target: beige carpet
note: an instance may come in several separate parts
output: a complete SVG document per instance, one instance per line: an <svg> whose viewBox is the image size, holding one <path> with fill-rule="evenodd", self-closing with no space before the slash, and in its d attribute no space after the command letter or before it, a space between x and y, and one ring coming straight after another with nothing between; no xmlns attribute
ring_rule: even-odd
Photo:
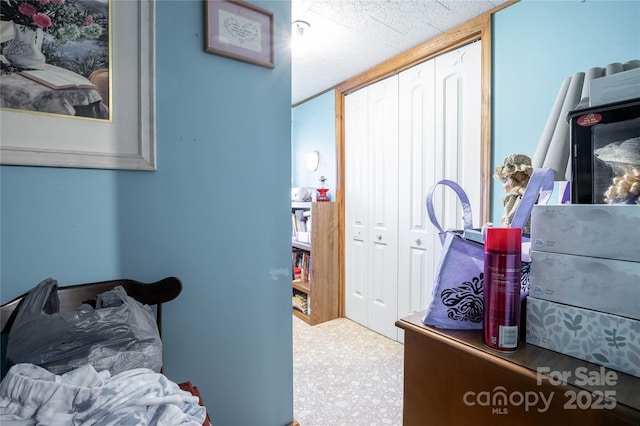
<svg viewBox="0 0 640 426"><path fill-rule="evenodd" d="M365 328L346 318L341 318L311 327L297 317L293 317L294 418L303 426L353 426L402 425L403 345Z"/></svg>

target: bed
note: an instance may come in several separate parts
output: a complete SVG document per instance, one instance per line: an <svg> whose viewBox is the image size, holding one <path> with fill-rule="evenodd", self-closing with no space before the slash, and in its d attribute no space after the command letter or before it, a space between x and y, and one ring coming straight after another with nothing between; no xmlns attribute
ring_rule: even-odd
<svg viewBox="0 0 640 426"><path fill-rule="evenodd" d="M108 335L117 337L106 340L110 355L99 358L94 353L103 354L105 350L102 346L85 359L68 355L80 352L66 346L56 350L63 355L56 358L47 353L23 356L12 355L19 362L11 363L0 385L0 424L9 425L54 424L95 425L116 425L120 424L210 426L210 420L198 388L190 382L174 383L164 373L162 363L162 346L150 338L133 343L129 335L127 343L117 348L119 329L127 328L115 323ZM178 297L182 289L181 281L175 277L168 277L153 283L144 283L128 279L122 279L58 287L56 280L47 279L28 292L0 306L0 330L9 356L18 342L34 340L39 344L56 336L60 328L72 322L87 322L89 328L104 320L106 325L118 318L128 318L137 323L132 327L137 334L139 317L157 337L157 342L161 342L162 330L162 305ZM25 332L31 313L40 309L34 300L43 305L36 320L55 331L37 335L40 325L34 328L37 338ZM136 316L121 317L119 313L125 310L135 312ZM143 353L145 357L141 365L138 355ZM115 299L115 305L104 304ZM42 301L44 293L47 297L46 303ZM94 337L103 331L98 332L90 333Z"/></svg>

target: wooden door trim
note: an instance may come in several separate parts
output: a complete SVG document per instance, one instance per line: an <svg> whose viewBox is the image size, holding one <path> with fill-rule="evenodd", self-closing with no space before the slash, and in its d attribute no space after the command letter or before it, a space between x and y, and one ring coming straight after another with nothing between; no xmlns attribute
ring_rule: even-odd
<svg viewBox="0 0 640 426"><path fill-rule="evenodd" d="M339 317L345 317L345 306L346 302L345 287L345 234L346 226L345 221L344 194L344 188L345 154L344 156L345 142L344 109L345 94L335 90L335 119L336 123L335 127L336 149L336 201L339 207L338 216L338 233L339 265L338 273L339 275L339 306L338 313Z"/></svg>
<svg viewBox="0 0 640 426"><path fill-rule="evenodd" d="M420 63L474 41L481 40L481 194L481 204L479 208L480 223L488 223L490 216L492 171L491 166L491 118L492 40L492 14L518 1L512 0L484 14L378 65L335 86L336 152L336 166L337 176L335 197L339 205L340 271L340 299L339 316L345 317L345 229L345 196L344 192L345 180L345 161L344 157L345 139L344 104L346 95L371 84L412 67Z"/></svg>

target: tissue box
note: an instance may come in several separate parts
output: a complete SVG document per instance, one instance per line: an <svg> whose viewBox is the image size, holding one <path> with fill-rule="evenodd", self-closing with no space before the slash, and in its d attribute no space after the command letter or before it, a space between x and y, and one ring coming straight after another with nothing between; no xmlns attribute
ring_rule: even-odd
<svg viewBox="0 0 640 426"><path fill-rule="evenodd" d="M640 378L640 321L614 315L538 299L530 296L527 299L526 326L526 342L535 345L620 371Z"/></svg>
<svg viewBox="0 0 640 426"><path fill-rule="evenodd" d="M640 206L635 205L575 204L573 205L537 205L533 208L531 218L531 249L539 251L640 262Z"/></svg>
<svg viewBox="0 0 640 426"><path fill-rule="evenodd" d="M640 263L608 259L533 251L530 269L530 295L536 298L575 306L618 315L640 320Z"/></svg>

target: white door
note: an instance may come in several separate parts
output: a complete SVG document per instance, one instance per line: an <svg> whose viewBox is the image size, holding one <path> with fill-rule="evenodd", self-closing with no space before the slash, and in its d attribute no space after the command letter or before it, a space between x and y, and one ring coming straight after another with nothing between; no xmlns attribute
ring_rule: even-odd
<svg viewBox="0 0 640 426"><path fill-rule="evenodd" d="M369 328L395 340L398 334L398 329L395 325L398 311L397 273L398 265L398 77L394 76L369 86L369 115L371 120L369 127L369 140L370 196L370 229L369 233L370 249L369 259L373 262L369 269L371 274L369 278L369 301L368 320Z"/></svg>
<svg viewBox="0 0 640 426"><path fill-rule="evenodd" d="M399 83L399 135L399 159L400 163L399 188L399 208L398 315L402 317L427 308L432 297L434 275L441 253L437 232L427 217L425 203L427 190L436 182L444 178L457 181L469 196L474 213L474 220L478 220L477 212L480 207L481 145L481 50L479 41L442 55L401 73ZM444 229L461 227L462 212L455 196L452 191L439 188L434 198L434 207Z"/></svg>
<svg viewBox="0 0 640 426"><path fill-rule="evenodd" d="M437 235L430 223L426 213L425 198L427 191L440 175L438 168L434 164L439 154L436 141L436 129L435 58L416 66L400 74L399 89L400 100L399 109L400 116L399 131L399 159L402 166L399 178L399 266L398 274L399 296L399 317L426 309L432 290L433 264L432 260L440 250Z"/></svg>
<svg viewBox="0 0 640 426"><path fill-rule="evenodd" d="M438 236L426 215L425 201L427 190L437 181L444 178L455 180L465 189L476 212L480 208L481 136L481 91L480 42L476 42L437 57L415 67L359 90L345 97L345 263L346 317L391 338L403 340L402 334L395 326L396 319L427 308L432 296L434 275L441 252ZM434 198L435 209L443 228L460 227L462 214L456 198L450 190L439 189Z"/></svg>
<svg viewBox="0 0 640 426"><path fill-rule="evenodd" d="M369 204L368 147L369 130L368 103L368 92L365 88L345 97L345 137L347 142L345 146L345 256L345 315L356 322L366 326L368 322L367 280L368 276L368 250Z"/></svg>
<svg viewBox="0 0 640 426"><path fill-rule="evenodd" d="M345 313L347 317L393 339L398 339L395 324L397 317L397 245L398 125L397 99L398 95L397 75L376 83L347 96L345 102L345 217L346 221L345 250L345 280L346 300Z"/></svg>
<svg viewBox="0 0 640 426"><path fill-rule="evenodd" d="M480 178L481 174L481 42L477 41L436 58L436 105L443 105L436 109L436 137L439 154L435 163L435 167L442 177L455 181L462 186L469 197L474 213L474 220L478 220L478 209L480 208L481 186ZM453 191L447 191L441 218L442 228L462 227L462 210Z"/></svg>

